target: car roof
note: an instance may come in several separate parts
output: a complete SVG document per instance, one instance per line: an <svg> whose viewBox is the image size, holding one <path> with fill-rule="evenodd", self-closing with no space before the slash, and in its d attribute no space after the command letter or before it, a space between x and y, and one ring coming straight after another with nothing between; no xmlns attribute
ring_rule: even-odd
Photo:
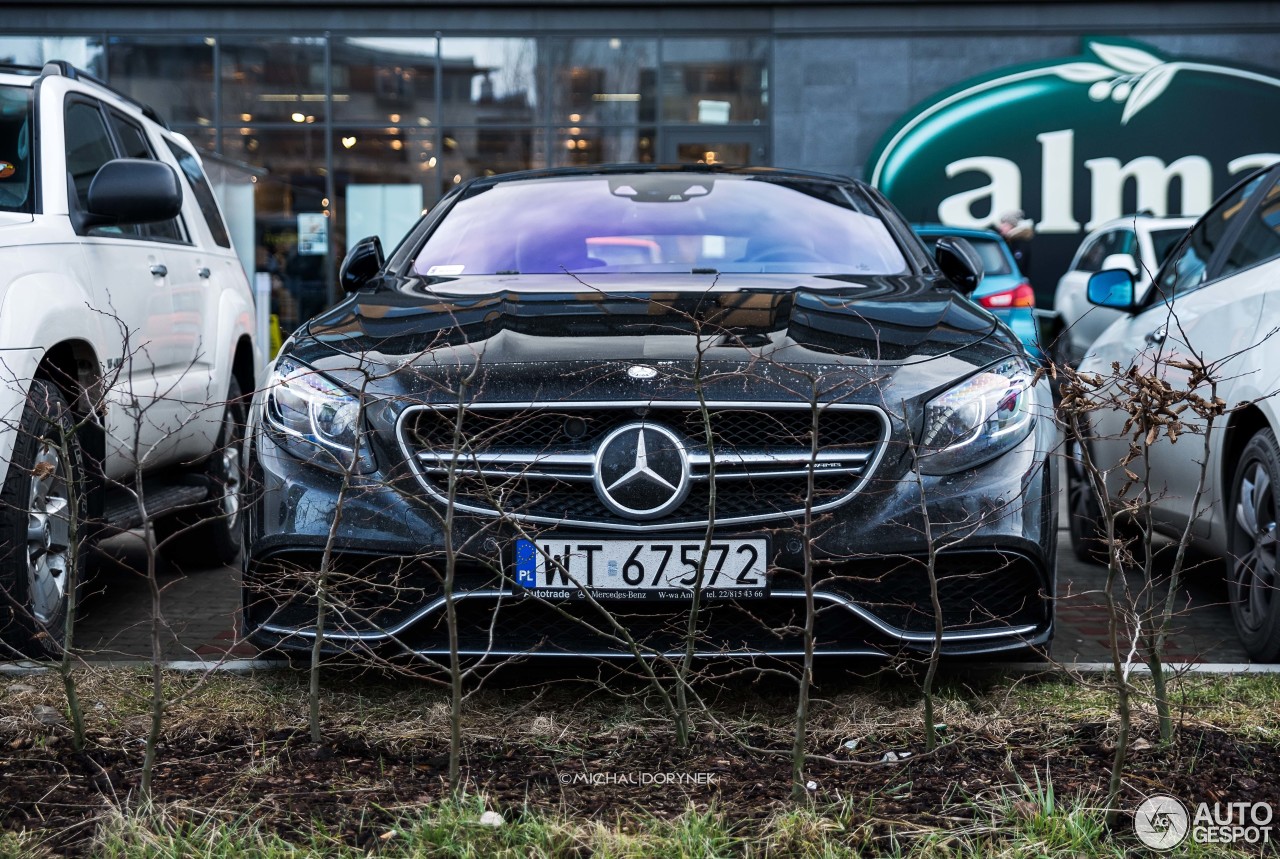
<svg viewBox="0 0 1280 859"><path fill-rule="evenodd" d="M32 74L28 73L24 70L20 71L12 67L7 68L0 66L0 83L8 85L32 88L38 79L38 74Z"/></svg>
<svg viewBox="0 0 1280 859"><path fill-rule="evenodd" d="M1089 235L1121 227L1137 228L1147 230L1166 228L1188 228L1198 220L1198 216L1184 215L1159 216L1147 214L1131 214L1112 219L1089 231Z"/></svg>

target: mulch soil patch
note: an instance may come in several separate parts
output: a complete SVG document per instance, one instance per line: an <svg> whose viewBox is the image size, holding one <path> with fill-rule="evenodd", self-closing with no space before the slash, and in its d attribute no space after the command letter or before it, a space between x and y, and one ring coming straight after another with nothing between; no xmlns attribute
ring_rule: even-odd
<svg viewBox="0 0 1280 859"><path fill-rule="evenodd" d="M243 732L167 737L160 750L153 789L158 802L183 801L234 818L242 812L288 836L300 834L318 822L356 846L366 846L413 808L445 797L448 756L444 741L418 740L378 744L355 734L335 734L316 746L299 730L258 731L247 727ZM726 735L700 734L687 751L676 748L672 739L636 729L586 737L475 739L467 743L462 767L472 791L484 793L490 806L514 820L524 807L609 821L648 815L667 817L713 805L734 823L748 828L786 805L790 794L788 758L749 752ZM905 751L880 741L850 751L841 746L829 753L848 762L813 761L807 769L817 803L859 800L874 825L888 827L893 820L948 827L986 818L983 801L1010 795L1010 785L1051 782L1058 798L1081 792L1098 798L1104 793L1113 755L1110 727L1088 722L1065 732L1029 727L998 736L978 733L954 737L934 755L915 755L897 763L880 764L885 751ZM72 751L65 727L44 734L0 733L0 826L44 832L54 848L70 855L88 855L94 820L108 805L136 791L143 754L142 739L97 736L84 754ZM1214 729L1186 726L1171 749L1160 749L1154 736L1138 736L1126 776L1131 795L1165 792L1197 801L1266 801L1280 808L1280 756L1271 745ZM668 774L701 774L702 784L673 784ZM749 738L753 744L780 746L786 739L778 734Z"/></svg>

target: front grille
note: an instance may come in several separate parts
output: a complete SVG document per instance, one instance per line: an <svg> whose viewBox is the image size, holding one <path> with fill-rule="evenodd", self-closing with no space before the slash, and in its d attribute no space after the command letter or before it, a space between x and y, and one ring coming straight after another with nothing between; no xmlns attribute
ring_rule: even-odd
<svg viewBox="0 0 1280 859"><path fill-rule="evenodd" d="M851 499L868 477L886 441L888 422L880 410L869 406L823 405L816 411L807 404L708 403L705 412L697 403L619 402L600 404L477 404L467 407L460 420L456 406L417 406L406 410L399 423L400 443L423 488L436 503L447 502L449 474L455 476L454 502L459 510L526 521L625 530L645 530L705 526L711 507L711 471L715 473L715 520L724 524L792 519L804 515L812 465L812 508L819 512ZM686 448L690 467L690 489L683 503L656 520L640 522L611 510L598 498L592 482L596 448L614 429L639 421L672 430Z"/></svg>
<svg viewBox="0 0 1280 859"><path fill-rule="evenodd" d="M475 451L572 451L589 453L606 434L620 426L647 416L681 431L687 438L700 442L706 438L703 411L695 406L671 406L647 403L628 408L621 406L592 406L577 408L569 404L541 407L493 407L478 405L466 409L459 433L464 445ZM715 448L809 450L813 421L813 411L806 405L794 408L744 408L740 406L707 409ZM825 409L819 413L819 449L876 446L883 433L883 424L874 410L860 409ZM410 444L419 450L451 450L455 437L456 409L449 407L422 409L405 426Z"/></svg>

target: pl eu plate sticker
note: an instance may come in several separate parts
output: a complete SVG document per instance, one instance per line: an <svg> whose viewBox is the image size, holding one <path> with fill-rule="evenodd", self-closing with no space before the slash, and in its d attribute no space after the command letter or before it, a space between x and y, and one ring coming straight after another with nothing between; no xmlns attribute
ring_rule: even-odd
<svg viewBox="0 0 1280 859"><path fill-rule="evenodd" d="M536 587L536 563L537 551L534 542L522 539L517 541L516 548L516 583L530 589Z"/></svg>

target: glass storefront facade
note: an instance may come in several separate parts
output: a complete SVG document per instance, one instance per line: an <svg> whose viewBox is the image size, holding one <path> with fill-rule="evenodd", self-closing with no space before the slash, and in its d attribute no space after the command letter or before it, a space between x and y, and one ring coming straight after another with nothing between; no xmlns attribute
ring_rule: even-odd
<svg viewBox="0 0 1280 859"><path fill-rule="evenodd" d="M0 37L0 61L35 64L54 58L67 59L149 105L223 165L245 164L248 183L229 181L222 201L231 223L253 223L253 268L280 276L297 303L281 321L286 326L315 312L334 298L334 272L349 244L367 235L378 235L388 248L449 189L471 177L531 168L622 162L707 161L768 164L770 39L761 35L711 38L606 34L485 37L463 35L247 34L240 33L110 34Z"/></svg>
<svg viewBox="0 0 1280 859"><path fill-rule="evenodd" d="M173 0L160 4L42 0L10 15L0 36L0 62L38 64L51 57L67 60L154 107L201 148L245 267L288 283L292 304L281 312L284 327L335 298L336 269L347 247L366 235L379 235L388 246L445 193L470 177L522 169L622 162L751 164L868 177L880 146L911 111L937 94L1000 69L1081 55L1098 30L1098 3L1075 0L1039 4L879 2L788 3L783 0L719 0L695 5L681 2L485 0L464 4L425 4L401 0L362 5L336 0L282 0L273 3ZM1274 69L1280 23L1249 3L1175 4L1143 1L1109 5L1105 30L1171 57L1217 57L1255 69ZM1037 254L1037 287L1055 282L1066 262L1042 248ZM1019 167L1027 200L1043 171L1036 144ZM1103 155L1128 161L1137 156L1117 140ZM904 213L914 220L939 220L931 204ZM1091 218L1082 190L1072 216L1082 224ZM1088 180L1090 170L1076 159L1071 175ZM949 182L943 171L925 182Z"/></svg>

